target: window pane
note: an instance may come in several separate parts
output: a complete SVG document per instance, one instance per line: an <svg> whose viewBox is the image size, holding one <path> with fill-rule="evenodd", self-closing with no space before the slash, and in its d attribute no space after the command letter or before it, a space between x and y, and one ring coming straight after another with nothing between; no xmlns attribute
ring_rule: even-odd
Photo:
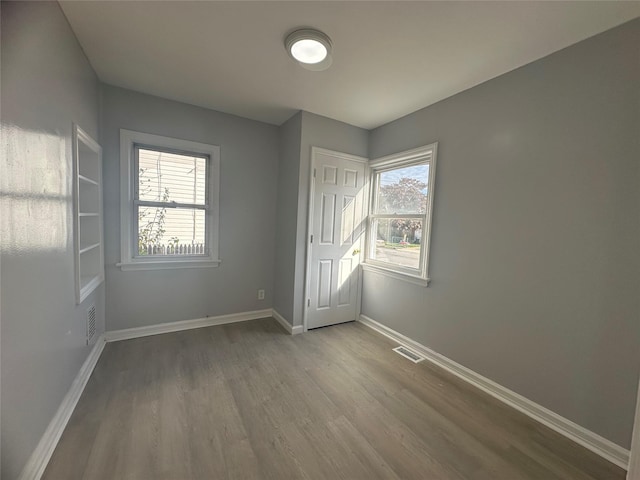
<svg viewBox="0 0 640 480"><path fill-rule="evenodd" d="M428 187L429 165L423 164L399 168L378 173L377 206L376 213L419 214L426 212L428 193Z"/></svg>
<svg viewBox="0 0 640 480"><path fill-rule="evenodd" d="M417 219L407 219L395 218L393 219L377 219L373 222L373 226L375 234L375 247L373 250L373 259L391 264L420 269L420 257L422 233L422 221Z"/></svg>
<svg viewBox="0 0 640 480"><path fill-rule="evenodd" d="M139 177L138 184L139 188L138 199L147 201L187 203L194 204L206 204L206 166L207 162L205 157L183 155L139 148L138 153L138 173Z"/></svg>
<svg viewBox="0 0 640 480"><path fill-rule="evenodd" d="M199 209L166 208L138 206L138 255L197 254L207 254L207 249L205 237L205 210Z"/></svg>

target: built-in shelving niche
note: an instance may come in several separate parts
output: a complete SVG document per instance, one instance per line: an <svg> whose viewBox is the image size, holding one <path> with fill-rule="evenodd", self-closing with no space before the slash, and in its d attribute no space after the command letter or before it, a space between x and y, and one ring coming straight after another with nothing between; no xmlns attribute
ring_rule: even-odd
<svg viewBox="0 0 640 480"><path fill-rule="evenodd" d="M76 303L79 304L104 281L103 223L102 214L102 150L99 144L78 126L74 125L73 147L74 165L74 204L75 222L74 235L76 290Z"/></svg>

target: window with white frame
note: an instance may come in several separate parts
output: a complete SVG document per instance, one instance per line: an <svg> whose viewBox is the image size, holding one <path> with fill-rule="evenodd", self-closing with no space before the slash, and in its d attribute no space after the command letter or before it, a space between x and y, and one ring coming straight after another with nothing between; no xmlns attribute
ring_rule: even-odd
<svg viewBox="0 0 640 480"><path fill-rule="evenodd" d="M375 160L370 163L372 176L371 181L372 190L367 253L365 268L375 270L424 285L428 284L428 263L437 143Z"/></svg>
<svg viewBox="0 0 640 480"><path fill-rule="evenodd" d="M121 130L121 195L122 261L119 265L123 270L192 267L209 267L218 265L218 201L219 179L219 147L200 143L125 130Z"/></svg>

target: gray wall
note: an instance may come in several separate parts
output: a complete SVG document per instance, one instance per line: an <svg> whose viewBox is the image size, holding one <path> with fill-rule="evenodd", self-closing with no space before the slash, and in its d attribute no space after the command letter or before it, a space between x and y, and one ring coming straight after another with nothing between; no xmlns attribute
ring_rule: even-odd
<svg viewBox="0 0 640 480"><path fill-rule="evenodd" d="M294 289L295 279L296 238L300 160L300 150L302 119L302 113L298 112L280 127L279 132L280 137L277 191L277 209L273 308L289 322L293 322Z"/></svg>
<svg viewBox="0 0 640 480"><path fill-rule="evenodd" d="M368 149L369 131L322 116L303 111L302 118L299 181L296 238L297 245L302 247L295 250L295 282L293 296L294 302L293 325L302 325L303 319L305 275L308 217L308 201L310 185L311 147L315 146L345 153L367 157Z"/></svg>
<svg viewBox="0 0 640 480"><path fill-rule="evenodd" d="M1 94L2 156L0 181L1 311L1 357L2 479L10 480L17 477L53 417L90 350L85 344L86 323L85 312L89 304L96 302L99 332L104 332L104 286L99 287L80 307L75 305L72 190L72 123L75 122L96 139L98 134L98 80L56 2L3 2L1 6L2 54Z"/></svg>
<svg viewBox="0 0 640 480"><path fill-rule="evenodd" d="M105 209L105 261L107 289L107 330L113 330L262 309L271 308L273 295L275 219L278 148L278 130L275 126L114 87L102 86L101 114L104 157ZM119 132L121 128L217 145L221 147L220 234L220 256L222 263L218 268L183 269L152 271L122 271L114 265L120 261L120 183ZM266 300L256 300L259 287L266 290Z"/></svg>
<svg viewBox="0 0 640 480"><path fill-rule="evenodd" d="M372 131L370 148L372 158L439 141L439 154L435 193L430 275L433 284L426 288L366 272L363 290L363 313L628 449L630 441L640 360L639 205L640 23L639 19L573 46Z"/></svg>

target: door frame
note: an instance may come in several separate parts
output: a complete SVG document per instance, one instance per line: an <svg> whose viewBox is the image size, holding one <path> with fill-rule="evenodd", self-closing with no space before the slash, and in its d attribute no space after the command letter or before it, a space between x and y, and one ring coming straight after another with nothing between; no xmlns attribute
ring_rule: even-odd
<svg viewBox="0 0 640 480"><path fill-rule="evenodd" d="M311 150L309 176L309 188L307 218L307 225L305 239L306 244L305 265L305 283L303 295L303 332L308 332L308 312L310 300L310 275L313 244L311 242L311 237L313 222L315 185L315 163L317 154L322 154L342 159L353 161L364 164L364 181L363 185L364 195L364 200L363 198L365 230L364 229L365 240L368 233L369 197L370 172L367 158L315 146L311 146ZM356 320L359 319L361 311L362 289L362 282L363 278L362 269L362 262L364 258L365 246L360 251L360 262L358 269L356 307Z"/></svg>
<svg viewBox="0 0 640 480"><path fill-rule="evenodd" d="M632 432L632 441L630 451L630 458L626 480L635 480L640 479L640 381L639 379L638 391L633 429Z"/></svg>

